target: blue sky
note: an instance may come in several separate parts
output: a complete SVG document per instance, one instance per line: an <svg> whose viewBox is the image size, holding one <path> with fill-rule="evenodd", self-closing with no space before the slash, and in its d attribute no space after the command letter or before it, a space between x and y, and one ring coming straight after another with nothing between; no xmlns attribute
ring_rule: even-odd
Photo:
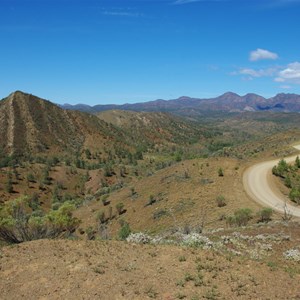
<svg viewBox="0 0 300 300"><path fill-rule="evenodd" d="M255 93L268 97L283 92L300 94L300 43L299 39L300 17L300 0L127 0L0 0L0 98L4 97L16 90L21 90L58 103L85 103L91 105L109 103L131 103L159 99L173 99L184 95L193 97L208 98L230 91L240 94Z"/></svg>

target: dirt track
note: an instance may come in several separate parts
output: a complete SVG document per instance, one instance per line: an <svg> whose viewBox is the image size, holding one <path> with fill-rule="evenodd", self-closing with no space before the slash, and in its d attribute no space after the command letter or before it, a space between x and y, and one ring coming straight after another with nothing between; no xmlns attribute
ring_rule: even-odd
<svg viewBox="0 0 300 300"><path fill-rule="evenodd" d="M292 205L288 204L288 198L281 194L277 188L272 181L271 176L272 169L280 160L273 160L257 164L249 168L244 172L243 179L244 188L247 193L252 199L265 206L271 207L273 209L279 212L284 213L285 209L289 213L294 216L300 217L300 208L296 207ZM285 158L286 162L291 162L295 160L296 156L297 155ZM298 150L300 150L300 145L298 145L293 147Z"/></svg>

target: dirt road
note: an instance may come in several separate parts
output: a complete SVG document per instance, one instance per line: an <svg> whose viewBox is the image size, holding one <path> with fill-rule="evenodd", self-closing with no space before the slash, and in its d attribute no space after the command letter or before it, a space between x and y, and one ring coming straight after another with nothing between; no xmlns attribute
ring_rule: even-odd
<svg viewBox="0 0 300 300"><path fill-rule="evenodd" d="M300 217L300 208L289 204L288 205L289 199L281 193L274 183L271 178L272 174L272 168L277 164L279 160L273 160L257 164L249 168L244 172L243 179L244 188L247 193L252 199L265 206L271 207L273 209L284 214L285 210L293 216ZM297 155L285 158L286 162L291 162L295 160L296 156ZM298 145L293 147L298 150L300 150L300 145Z"/></svg>

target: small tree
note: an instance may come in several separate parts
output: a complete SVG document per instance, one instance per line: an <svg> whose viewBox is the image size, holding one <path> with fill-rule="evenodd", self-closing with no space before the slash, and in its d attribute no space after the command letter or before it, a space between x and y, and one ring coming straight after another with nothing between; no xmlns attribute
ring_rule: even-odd
<svg viewBox="0 0 300 300"><path fill-rule="evenodd" d="M131 196L133 196L137 194L137 192L136 192L134 187L132 187L130 188L131 194Z"/></svg>
<svg viewBox="0 0 300 300"><path fill-rule="evenodd" d="M284 180L284 183L286 187L291 188L292 187L292 183L289 175L287 175Z"/></svg>
<svg viewBox="0 0 300 300"><path fill-rule="evenodd" d="M102 224L103 224L105 223L107 219L106 220L105 212L103 211L99 211L101 212L98 212L97 216L97 220Z"/></svg>
<svg viewBox="0 0 300 300"><path fill-rule="evenodd" d="M224 176L224 172L222 168L220 167L218 170L218 175L219 177L223 177Z"/></svg>
<svg viewBox="0 0 300 300"><path fill-rule="evenodd" d="M124 204L121 202L116 204L116 209L119 215L121 215L124 211Z"/></svg>
<svg viewBox="0 0 300 300"><path fill-rule="evenodd" d="M28 173L27 175L27 179L28 183L31 182L29 183L34 183L35 182L35 178L33 174L32 173Z"/></svg>
<svg viewBox="0 0 300 300"><path fill-rule="evenodd" d="M91 158L91 153L89 149L86 149L85 152L86 157L89 161Z"/></svg>
<svg viewBox="0 0 300 300"><path fill-rule="evenodd" d="M219 207L223 207L227 205L226 204L225 197L222 195L220 195L216 197L217 206Z"/></svg>
<svg viewBox="0 0 300 300"><path fill-rule="evenodd" d="M127 222L123 222L123 226L122 224L121 227L118 233L118 235L119 239L124 240L130 235L131 231L129 224Z"/></svg>
<svg viewBox="0 0 300 300"><path fill-rule="evenodd" d="M108 205L110 202L108 199L109 198L109 194L105 194L107 195L103 195L101 198L101 200L104 206Z"/></svg>
<svg viewBox="0 0 300 300"><path fill-rule="evenodd" d="M109 205L108 212L108 218L109 220L113 219L113 208L110 206Z"/></svg>
<svg viewBox="0 0 300 300"><path fill-rule="evenodd" d="M155 196L151 194L149 197L148 203L145 205L148 206L154 204L156 201L155 197L153 197Z"/></svg>
<svg viewBox="0 0 300 300"><path fill-rule="evenodd" d="M289 170L289 167L287 163L284 159L281 159L278 164L278 165L273 167L272 169L272 173L276 176L282 177L283 178L285 177L285 173Z"/></svg>
<svg viewBox="0 0 300 300"><path fill-rule="evenodd" d="M246 226L248 222L252 217L252 210L248 208L243 208L234 212L235 221L238 226Z"/></svg>
<svg viewBox="0 0 300 300"><path fill-rule="evenodd" d="M266 223L270 221L271 219L272 213L273 215L273 210L270 208L265 208L261 209L258 213L259 218L259 222L264 222Z"/></svg>
<svg viewBox="0 0 300 300"><path fill-rule="evenodd" d="M51 183L51 179L49 175L49 167L47 167L43 170L42 177L42 183L46 185L50 185Z"/></svg>
<svg viewBox="0 0 300 300"><path fill-rule="evenodd" d="M39 197L38 193L34 192L36 193L33 193L32 197L28 200L29 207L34 211L38 209L39 209L40 206Z"/></svg>
<svg viewBox="0 0 300 300"><path fill-rule="evenodd" d="M289 195L289 197L291 200L299 205L300 203L300 189L296 187L293 187L290 192Z"/></svg>
<svg viewBox="0 0 300 300"><path fill-rule="evenodd" d="M298 168L300 168L300 160L298 155L295 160L295 166Z"/></svg>
<svg viewBox="0 0 300 300"><path fill-rule="evenodd" d="M12 174L9 172L7 176L7 180L5 190L6 188L6 192L11 193L13 192L13 187Z"/></svg>

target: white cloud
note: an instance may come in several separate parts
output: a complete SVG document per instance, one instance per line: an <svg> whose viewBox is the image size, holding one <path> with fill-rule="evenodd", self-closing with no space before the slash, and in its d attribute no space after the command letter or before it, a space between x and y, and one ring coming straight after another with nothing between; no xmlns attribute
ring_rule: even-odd
<svg viewBox="0 0 300 300"><path fill-rule="evenodd" d="M271 77L275 75L278 69L278 68L273 67L275 68L271 68L255 70L250 68L243 68L238 71L238 74L244 75L248 75L251 77Z"/></svg>
<svg viewBox="0 0 300 300"><path fill-rule="evenodd" d="M276 82L289 82L293 83L300 84L300 63L298 62L295 62L291 63L284 69L279 72L277 77L275 79Z"/></svg>
<svg viewBox="0 0 300 300"><path fill-rule="evenodd" d="M255 61L269 59L274 60L278 59L278 55L276 53L270 52L270 51L258 48L254 52L253 50L250 54L249 60L251 61Z"/></svg>

